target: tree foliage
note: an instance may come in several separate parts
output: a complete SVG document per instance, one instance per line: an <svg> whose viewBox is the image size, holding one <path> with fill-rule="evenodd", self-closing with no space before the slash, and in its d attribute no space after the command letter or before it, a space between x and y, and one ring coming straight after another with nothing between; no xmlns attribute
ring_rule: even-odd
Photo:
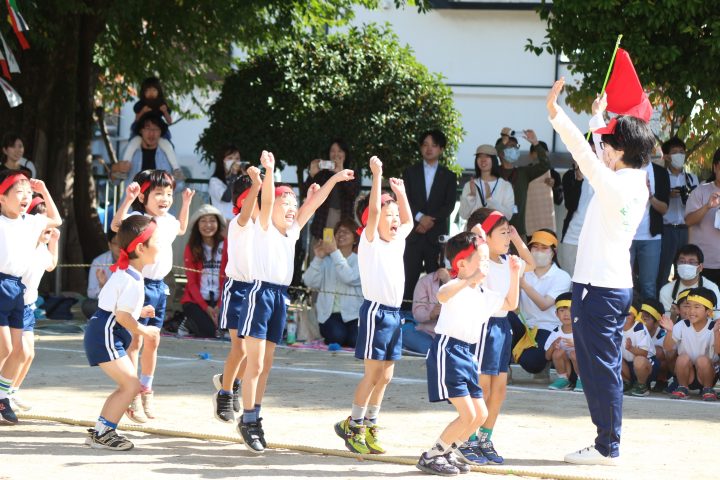
<svg viewBox="0 0 720 480"><path fill-rule="evenodd" d="M657 133L662 141L675 134L687 139L689 148L695 151L695 160L708 159L720 142L716 130L720 116L720 84L717 80L717 66L720 62L720 14L717 3L700 0L556 0L550 5L544 4L538 10L540 17L547 22L547 34L543 43L537 45L529 38L526 48L537 53L564 54L569 59L571 71L582 78L582 84L568 87L568 102L577 110L588 110L592 98L600 91L618 34L623 34L622 47L630 53L639 77L653 104L659 110L661 127Z"/></svg>
<svg viewBox="0 0 720 480"><path fill-rule="evenodd" d="M347 141L359 165L364 167L370 155L379 155L388 175L397 175L409 164L419 158L417 138L422 131L434 128L442 129L449 139L443 160L451 167L457 168L454 155L463 134L458 113L455 109L451 91L437 74L432 74L415 59L409 48L399 45L396 35L372 25L326 36L307 36L301 41L291 40L279 43L239 64L236 72L227 78L220 96L209 110L210 125L201 136L197 146L210 161L222 145L231 142L241 145L245 158L257 158L263 149L268 149L285 162L303 169L323 152L332 138L341 137Z"/></svg>

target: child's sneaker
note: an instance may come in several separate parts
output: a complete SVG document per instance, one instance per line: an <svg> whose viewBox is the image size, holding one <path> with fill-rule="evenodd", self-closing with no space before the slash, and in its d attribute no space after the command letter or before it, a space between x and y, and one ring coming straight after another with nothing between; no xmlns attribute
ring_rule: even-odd
<svg viewBox="0 0 720 480"><path fill-rule="evenodd" d="M623 392L624 394L629 393L632 389L632 383L627 381L623 380Z"/></svg>
<svg viewBox="0 0 720 480"><path fill-rule="evenodd" d="M370 451L366 443L366 427L363 425L351 425L351 417L348 417L346 420L336 423L334 427L335 433L344 440L346 446L351 452L361 454L369 454Z"/></svg>
<svg viewBox="0 0 720 480"><path fill-rule="evenodd" d="M481 454L478 441L469 441L462 444L457 450L457 455L459 460L469 465L473 465L480 466L488 464L488 459Z"/></svg>
<svg viewBox="0 0 720 480"><path fill-rule="evenodd" d="M93 428L88 428L87 431L85 441L85 445L91 446L92 442L92 439L96 432L97 431Z"/></svg>
<svg viewBox="0 0 720 480"><path fill-rule="evenodd" d="M14 424L18 424L18 419L16 415L11 406L10 398L4 398L0 400L0 416L7 422Z"/></svg>
<svg viewBox="0 0 720 480"><path fill-rule="evenodd" d="M578 377L574 388L573 391L576 392L583 393L584 391L582 382L580 378Z"/></svg>
<svg viewBox="0 0 720 480"><path fill-rule="evenodd" d="M569 390L571 389L569 380L566 378L559 377L547 387L551 390L561 391L562 390Z"/></svg>
<svg viewBox="0 0 720 480"><path fill-rule="evenodd" d="M151 389L147 391L141 392L140 397L141 395L141 400L143 409L145 414L148 419L155 419L156 417L154 413L154 393Z"/></svg>
<svg viewBox="0 0 720 480"><path fill-rule="evenodd" d="M487 441L479 443L479 450L482 454L489 462L497 464L504 464L504 458L498 455L493 445L492 441L488 440Z"/></svg>
<svg viewBox="0 0 720 480"><path fill-rule="evenodd" d="M469 473L471 469L469 465L464 463L465 462L460 461L453 451L450 451L444 455L449 464L453 466L458 469L459 473L462 474Z"/></svg>
<svg viewBox="0 0 720 480"><path fill-rule="evenodd" d="M649 395L649 390L646 384L641 384L637 381L633 386L630 392L631 397L632 396L639 397L645 397Z"/></svg>
<svg viewBox="0 0 720 480"><path fill-rule="evenodd" d="M457 467L449 463L446 457L442 455L438 455L434 457L427 457L427 453L423 453L417 463L415 467L426 473L443 476L454 476L460 473Z"/></svg>
<svg viewBox="0 0 720 480"><path fill-rule="evenodd" d="M88 429L88 440L85 441L87 444L89 439L89 447L97 449L106 449L120 451L126 451L132 449L134 446L132 442L125 437L117 433L115 429L110 429L100 436L94 429Z"/></svg>
<svg viewBox="0 0 720 480"><path fill-rule="evenodd" d="M142 407L142 401L139 394L133 400L126 411L126 415L131 421L138 423L146 423L148 419L147 418Z"/></svg>
<svg viewBox="0 0 720 480"><path fill-rule="evenodd" d="M28 411L32 409L32 406L21 398L16 392L10 396L11 403L17 410L24 411Z"/></svg>
<svg viewBox="0 0 720 480"><path fill-rule="evenodd" d="M259 417L257 420L259 436L260 437L260 441L263 446L263 448L267 448L267 443L265 438L265 434L264 430L262 426L262 421L263 419Z"/></svg>
<svg viewBox="0 0 720 480"><path fill-rule="evenodd" d="M706 387L701 390L701 396L703 401L717 401L718 397L716 393L712 387Z"/></svg>
<svg viewBox="0 0 720 480"><path fill-rule="evenodd" d="M255 422L243 423L241 419L237 427L240 434L241 435L246 446L250 452L258 454L264 453L265 448L262 443L259 429L259 425L257 421Z"/></svg>
<svg viewBox="0 0 720 480"><path fill-rule="evenodd" d="M671 380L668 384L663 391L664 393L671 394L676 390L679 385L675 379L676 378L672 378Z"/></svg>
<svg viewBox="0 0 720 480"><path fill-rule="evenodd" d="M679 386L671 393L671 398L676 399L687 399L689 396L689 391L687 387L683 386Z"/></svg>
<svg viewBox="0 0 720 480"><path fill-rule="evenodd" d="M240 382L233 382L232 393L232 408L234 412L238 413L241 411L240 400ZM216 390L217 391L222 390L223 374L217 374L213 376L213 384Z"/></svg>
<svg viewBox="0 0 720 480"><path fill-rule="evenodd" d="M224 394L219 391L213 395L214 416L218 420L225 423L230 423L235 421L234 412L232 408L232 394Z"/></svg>
<svg viewBox="0 0 720 480"><path fill-rule="evenodd" d="M370 425L366 425L365 442L370 453L373 454L383 454L387 451L379 444L378 431L379 427L375 424Z"/></svg>

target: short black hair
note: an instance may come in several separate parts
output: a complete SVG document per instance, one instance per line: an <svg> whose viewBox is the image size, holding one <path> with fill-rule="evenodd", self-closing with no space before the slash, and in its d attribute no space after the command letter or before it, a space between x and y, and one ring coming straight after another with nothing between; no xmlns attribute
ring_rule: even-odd
<svg viewBox="0 0 720 480"><path fill-rule="evenodd" d="M231 185L232 201L233 206L234 206L239 196L252 187L252 181L249 175L245 174L238 177ZM256 200L259 207L261 204L261 192L259 192ZM261 178L265 175L261 174Z"/></svg>
<svg viewBox="0 0 720 480"><path fill-rule="evenodd" d="M694 295L700 296L710 301L713 305L717 305L717 297L715 293L711 290L705 287L698 287L691 289L686 299Z"/></svg>
<svg viewBox="0 0 720 480"><path fill-rule="evenodd" d="M106 233L106 238L108 243L111 243L115 237L117 233L111 229L107 232Z"/></svg>
<svg viewBox="0 0 720 480"><path fill-rule="evenodd" d="M444 149L447 143L447 139L444 133L436 129L431 129L433 130L428 130L422 133L419 138L419 144L422 145L422 144L428 136L432 137L433 141L440 147Z"/></svg>
<svg viewBox="0 0 720 480"><path fill-rule="evenodd" d="M491 159L491 170L490 174L496 178L500 178L502 173L501 170L500 158L496 155L483 154L488 155ZM474 159L475 178L480 179L482 173L479 166L476 158L484 153L476 153Z"/></svg>
<svg viewBox="0 0 720 480"><path fill-rule="evenodd" d="M628 167L638 169L651 160L650 156L655 145L656 139L650 127L649 123L641 119L627 115L622 115L617 117L617 121L614 133L601 135L603 142L612 146L615 150L622 151L622 160Z"/></svg>
<svg viewBox="0 0 720 480"><path fill-rule="evenodd" d="M117 233L119 246L123 250L127 248L133 240L139 236L154 220L143 215L132 215L123 220ZM134 259L138 257L135 251L134 251L128 254L129 259ZM147 241L142 244L147 245Z"/></svg>
<svg viewBox="0 0 720 480"><path fill-rule="evenodd" d="M477 245L478 236L473 232L461 232L447 240L445 247L445 256L451 263L459 253L467 248L471 245Z"/></svg>
<svg viewBox="0 0 720 480"><path fill-rule="evenodd" d="M547 144L543 141L538 141L538 144L536 145L531 145L530 148L529 152L532 153L534 153L537 149L537 145L541 146L546 152L549 152L549 149Z"/></svg>
<svg viewBox="0 0 720 480"><path fill-rule="evenodd" d="M14 146L18 139L22 141L22 139L17 133L13 132L8 132L3 135L2 140L2 148L8 148Z"/></svg>
<svg viewBox="0 0 720 480"><path fill-rule="evenodd" d="M147 203L149 197L148 193L158 187L166 188L171 186L174 191L175 187L175 179L171 174L164 170L145 170L136 174L133 181L138 183L141 187L147 180L151 184L144 194L144 201L141 202L139 196L135 199L132 205L133 209L140 212L145 213L145 206Z"/></svg>
<svg viewBox="0 0 720 480"><path fill-rule="evenodd" d="M697 258L700 264L704 263L704 255L700 247L694 244L687 244L678 248L673 261L673 265L677 266L677 263L680 255L695 255Z"/></svg>
<svg viewBox="0 0 720 480"><path fill-rule="evenodd" d="M661 147L662 153L666 155L669 154L671 149L677 147L681 147L685 151L687 151L686 143L676 136L674 136L662 143Z"/></svg>
<svg viewBox="0 0 720 480"><path fill-rule="evenodd" d="M168 130L168 126L159 114L155 112L151 111L142 115L138 121L136 127L138 133L145 127L148 122L151 123L161 129L161 135L165 135Z"/></svg>
<svg viewBox="0 0 720 480"><path fill-rule="evenodd" d="M368 207L370 194L363 195L358 197L355 203L355 213L356 217L355 221L362 226L362 215L366 207ZM392 194L385 192L381 192L381 203L380 208L391 203L397 203L397 201ZM382 201L382 194L387 194L393 199L383 202Z"/></svg>
<svg viewBox="0 0 720 480"><path fill-rule="evenodd" d="M484 208L475 209L469 217L466 223L466 231L471 231L473 227L480 224L481 225L495 210L488 208ZM503 218L499 219L491 229L485 235L490 235L495 229L503 225L509 224L508 220L504 215Z"/></svg>

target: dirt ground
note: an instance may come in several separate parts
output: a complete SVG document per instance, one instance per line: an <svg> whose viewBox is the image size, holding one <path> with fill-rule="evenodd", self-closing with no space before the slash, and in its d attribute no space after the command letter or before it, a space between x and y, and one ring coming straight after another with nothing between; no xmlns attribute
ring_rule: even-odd
<svg viewBox="0 0 720 480"><path fill-rule="evenodd" d="M718 476L717 455L720 442L720 405L695 401L673 401L659 394L648 398L625 398L621 467L578 467L562 463L563 454L591 444L594 434L582 393L547 391L545 385L517 375L492 440L507 460L501 472L528 470L543 472L545 477L622 478L709 478ZM270 450L260 457L249 454L241 444L128 432L137 448L121 453L93 450L83 444L85 427L26 419L16 426L0 424L0 479L71 478L213 479L237 477L274 478L312 477L361 479L374 477L423 478L414 466L381 463L329 455L315 455L289 450ZM353 390L363 367L351 354L279 348L262 413L268 441L343 451L343 442L333 434L333 423L348 415ZM225 342L163 338L154 386L159 417L146 426L236 436L233 424L220 423L212 417L212 374L219 373L229 344ZM37 358L23 391L23 397L35 406L30 413L94 421L112 385L99 368L88 368L83 351L81 335L38 334ZM389 455L414 459L433 442L454 413L449 405L428 403L423 358L405 358L397 364L395 378L388 390L381 414L382 435ZM470 473L466 478L489 477L482 473ZM209 353L210 359L200 359L199 353Z"/></svg>

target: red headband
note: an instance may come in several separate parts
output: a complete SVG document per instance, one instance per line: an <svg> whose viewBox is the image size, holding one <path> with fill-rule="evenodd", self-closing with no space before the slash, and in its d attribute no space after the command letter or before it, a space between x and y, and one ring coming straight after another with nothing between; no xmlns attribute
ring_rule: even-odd
<svg viewBox="0 0 720 480"><path fill-rule="evenodd" d="M38 196L33 198L30 204L27 209L27 212L31 212L35 207L41 203L45 203L45 202L42 196Z"/></svg>
<svg viewBox="0 0 720 480"><path fill-rule="evenodd" d="M26 174L18 172L10 175L4 179L0 185L0 194L4 194L16 183L23 180L30 180Z"/></svg>
<svg viewBox="0 0 720 480"><path fill-rule="evenodd" d="M489 234L490 230L495 226L500 219L504 218L504 215L498 211L494 211L482 222L481 227L486 234Z"/></svg>
<svg viewBox="0 0 720 480"><path fill-rule="evenodd" d="M248 188L242 193L237 198L233 207L233 212L234 216L239 214L242 207L243 201L246 199L250 192L250 188Z"/></svg>
<svg viewBox="0 0 720 480"><path fill-rule="evenodd" d="M149 188L151 186L151 182L148 180L143 183L140 188L140 192L144 194Z"/></svg>
<svg viewBox="0 0 720 480"><path fill-rule="evenodd" d="M361 225L356 231L357 235L361 235L364 228L367 224L369 216L369 204L364 210L361 217ZM388 194L381 194L381 205L384 203L394 201L393 197Z"/></svg>
<svg viewBox="0 0 720 480"><path fill-rule="evenodd" d="M288 186L279 186L275 188L275 198L279 197L285 194L290 194L295 195L294 191Z"/></svg>
<svg viewBox="0 0 720 480"><path fill-rule="evenodd" d="M452 261L451 266L450 274L453 278L457 277L458 273L458 265L459 261L467 258L473 254L477 249L475 241L473 243L458 253Z"/></svg>
<svg viewBox="0 0 720 480"><path fill-rule="evenodd" d="M149 240L157 226L156 222L151 221L143 232L142 232L132 241L130 243L126 249L120 249L119 257L115 264L110 267L110 271L114 272L118 270L126 270L129 265L129 254L133 252L139 244L141 244Z"/></svg>

